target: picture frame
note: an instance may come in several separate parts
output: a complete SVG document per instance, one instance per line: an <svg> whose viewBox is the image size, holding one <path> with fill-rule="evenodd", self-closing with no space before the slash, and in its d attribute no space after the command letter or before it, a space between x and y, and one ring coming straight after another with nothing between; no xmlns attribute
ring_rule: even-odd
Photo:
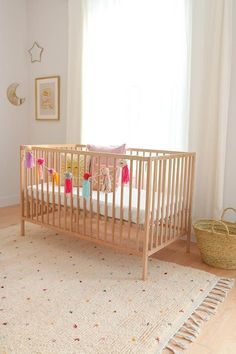
<svg viewBox="0 0 236 354"><path fill-rule="evenodd" d="M49 76L47 77L40 77L35 79L35 116L36 120L48 121L55 120L60 120L60 76Z"/></svg>

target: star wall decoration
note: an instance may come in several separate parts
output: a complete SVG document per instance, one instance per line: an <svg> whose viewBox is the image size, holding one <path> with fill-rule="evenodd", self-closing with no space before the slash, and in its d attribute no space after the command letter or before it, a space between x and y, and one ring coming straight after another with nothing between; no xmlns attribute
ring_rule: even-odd
<svg viewBox="0 0 236 354"><path fill-rule="evenodd" d="M41 58L43 50L43 49L36 41L32 44L34 45L27 51L29 52L31 57L31 61L32 63L35 62L41 62Z"/></svg>

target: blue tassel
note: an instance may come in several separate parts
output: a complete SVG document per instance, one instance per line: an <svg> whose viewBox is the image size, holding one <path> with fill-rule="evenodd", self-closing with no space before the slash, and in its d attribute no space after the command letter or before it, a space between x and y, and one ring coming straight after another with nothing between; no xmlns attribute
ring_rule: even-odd
<svg viewBox="0 0 236 354"><path fill-rule="evenodd" d="M83 181L83 185L82 194L83 198L89 198L90 196L90 182L89 180L85 180Z"/></svg>

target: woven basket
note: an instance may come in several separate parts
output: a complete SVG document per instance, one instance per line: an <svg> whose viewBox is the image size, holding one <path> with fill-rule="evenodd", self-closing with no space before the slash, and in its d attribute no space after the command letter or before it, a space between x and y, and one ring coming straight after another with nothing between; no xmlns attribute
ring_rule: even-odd
<svg viewBox="0 0 236 354"><path fill-rule="evenodd" d="M229 210L233 210L236 214L236 209L230 208L226 208L223 212L220 220L208 220L204 219L194 222L193 227L195 231L196 236L198 245L201 253L202 260L206 263L212 266L225 269L236 269L236 222L234 223L224 220L225 213Z"/></svg>

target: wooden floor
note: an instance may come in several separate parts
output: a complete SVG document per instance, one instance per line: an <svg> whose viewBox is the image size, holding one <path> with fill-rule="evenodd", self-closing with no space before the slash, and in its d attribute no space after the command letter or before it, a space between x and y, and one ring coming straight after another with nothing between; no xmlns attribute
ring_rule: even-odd
<svg viewBox="0 0 236 354"><path fill-rule="evenodd" d="M202 328L201 334L198 338L195 343L191 344L185 352L187 354L231 354L236 353L236 287L234 287L223 304L220 305L216 315L211 317L210 321L206 322ZM178 241L157 253L157 258L166 261L175 262L175 263L200 269L225 277L232 277L236 278L236 271L229 271L217 269L208 266L201 262L200 254L196 245L192 243L190 255L185 253L185 241ZM2 228L19 223L19 206L10 206L12 207L0 208L0 228Z"/></svg>

